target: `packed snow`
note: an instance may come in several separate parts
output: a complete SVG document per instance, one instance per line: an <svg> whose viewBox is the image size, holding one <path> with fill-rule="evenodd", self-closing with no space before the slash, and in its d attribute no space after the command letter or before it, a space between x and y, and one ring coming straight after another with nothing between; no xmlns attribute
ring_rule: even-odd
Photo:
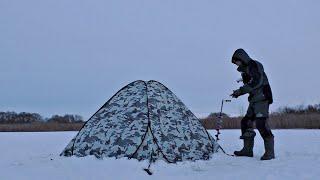
<svg viewBox="0 0 320 180"><path fill-rule="evenodd" d="M189 180L199 179L203 180L222 179L257 179L261 180L266 179L319 179L320 175L320 130L274 130L275 138L275 143L276 159L269 161L261 161L259 160L264 151L263 140L257 135L256 142L254 150L255 154L254 158L238 157L231 157L221 153L217 153L208 161L182 162L175 164L168 164L163 161L158 161L150 167L154 174L150 176L142 169L148 166L148 161L138 162L137 160L119 159L107 159L99 160L94 157L90 156L82 158L72 157L60 157L59 155L68 142L75 136L76 132L53 132L47 133L43 132L35 133L0 133L0 179L7 180L15 179L22 180L27 179L38 180L61 180L84 179L82 180L95 179L129 180L137 179L141 180L146 179L160 179ZM242 142L238 139L240 132L239 130L223 130L221 137L220 144L228 153L241 148ZM214 130L209 133L215 134Z"/></svg>

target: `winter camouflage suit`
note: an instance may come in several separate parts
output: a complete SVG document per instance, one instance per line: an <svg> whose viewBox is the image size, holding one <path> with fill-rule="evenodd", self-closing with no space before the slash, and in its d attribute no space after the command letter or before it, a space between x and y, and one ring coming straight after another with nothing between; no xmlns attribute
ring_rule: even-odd
<svg viewBox="0 0 320 180"><path fill-rule="evenodd" d="M244 148L240 151L235 151L235 155L240 156L253 156L253 149L255 133L253 129L253 122L255 121L257 129L264 140L265 148L266 152L261 159L262 160L274 159L274 137L268 124L267 120L269 112L269 105L273 103L272 92L268 80L267 76L264 71L263 65L259 62L251 59L247 53L243 49L239 49L235 51L232 57L232 63L236 64L236 60L241 62L237 70L241 73L244 85L237 90L234 91L232 95L235 98L245 94L249 93L248 102L249 100L249 106L247 112L245 116L241 121L241 128L242 134L240 138L244 140Z"/></svg>

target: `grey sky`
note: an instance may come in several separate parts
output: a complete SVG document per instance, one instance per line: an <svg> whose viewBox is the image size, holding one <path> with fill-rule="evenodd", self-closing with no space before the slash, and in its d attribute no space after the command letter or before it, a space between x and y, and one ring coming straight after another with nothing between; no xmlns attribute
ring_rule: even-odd
<svg viewBox="0 0 320 180"><path fill-rule="evenodd" d="M74 113L82 115L87 118L93 113L120 88L132 81L139 79L145 80L154 79L166 84L196 115L202 115L219 110L220 100L226 97L240 85L235 82L240 76L230 61L233 51L241 46L254 58L262 62L269 77L276 101L272 106L272 110L285 105L311 104L320 102L320 84L318 79L320 38L320 1L313 0L253 1L171 0L58 0L27 0L0 0L0 111L21 111L38 112L44 115ZM234 101L225 108L228 114L237 114L247 106L246 96Z"/></svg>

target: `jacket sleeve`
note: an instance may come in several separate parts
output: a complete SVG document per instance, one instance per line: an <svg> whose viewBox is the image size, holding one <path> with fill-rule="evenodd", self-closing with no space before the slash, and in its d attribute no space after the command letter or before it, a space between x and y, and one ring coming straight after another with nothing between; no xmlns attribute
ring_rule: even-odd
<svg viewBox="0 0 320 180"><path fill-rule="evenodd" d="M249 75L251 78L248 83L245 83L240 89L241 94L244 94L249 93L258 88L262 86L263 84L263 72L262 68L258 67L258 64L254 61L250 61L248 67L249 65Z"/></svg>
<svg viewBox="0 0 320 180"><path fill-rule="evenodd" d="M242 79L244 84L245 84L249 83L251 79L250 76L245 73L241 73Z"/></svg>

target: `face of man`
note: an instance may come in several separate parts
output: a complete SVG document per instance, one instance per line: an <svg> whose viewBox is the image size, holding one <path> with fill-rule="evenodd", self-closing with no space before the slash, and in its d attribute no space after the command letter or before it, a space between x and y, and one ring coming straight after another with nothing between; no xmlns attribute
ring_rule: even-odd
<svg viewBox="0 0 320 180"><path fill-rule="evenodd" d="M235 61L235 63L237 66L241 66L242 64L242 62L240 61Z"/></svg>

